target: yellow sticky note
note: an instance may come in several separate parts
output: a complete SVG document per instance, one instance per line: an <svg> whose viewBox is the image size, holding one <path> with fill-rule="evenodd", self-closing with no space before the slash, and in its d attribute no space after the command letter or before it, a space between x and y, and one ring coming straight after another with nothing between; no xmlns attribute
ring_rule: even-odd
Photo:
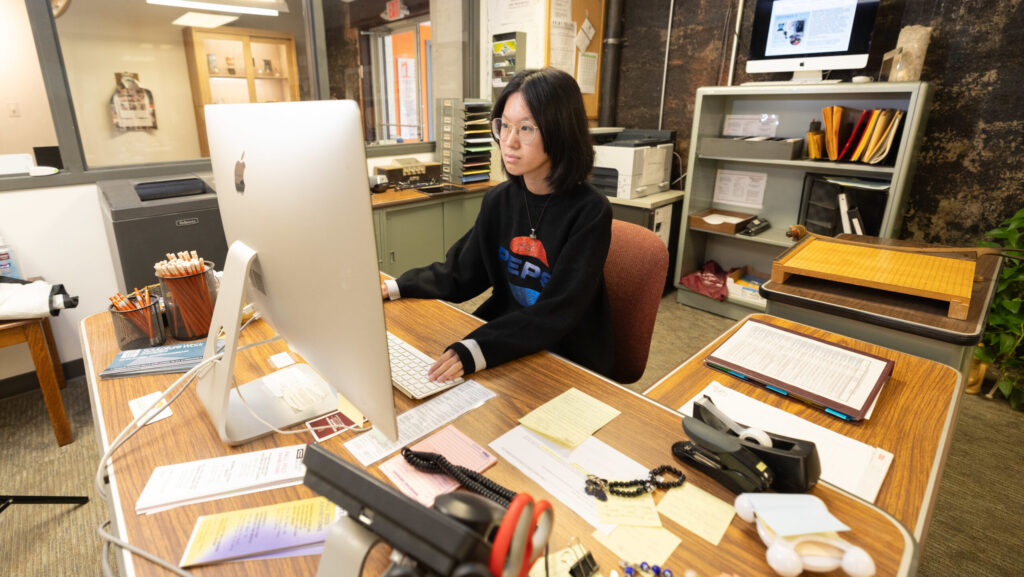
<svg viewBox="0 0 1024 577"><path fill-rule="evenodd" d="M518 420L522 425L567 447L575 448L621 412L620 411L574 388L571 388Z"/></svg>
<svg viewBox="0 0 1024 577"><path fill-rule="evenodd" d="M661 527L662 525L652 494L647 493L638 497L625 497L608 495L608 501L596 501L596 507L599 522L603 524L625 525L647 527Z"/></svg>
<svg viewBox="0 0 1024 577"><path fill-rule="evenodd" d="M735 513L733 506L690 483L685 483L680 487L671 489L663 497L656 508L660 513L714 545L718 545L730 524Z"/></svg>
<svg viewBox="0 0 1024 577"><path fill-rule="evenodd" d="M600 531L595 531L592 536L621 559L634 560L645 560L651 564L664 565L681 541L679 537L664 528L636 527L621 525L607 535Z"/></svg>

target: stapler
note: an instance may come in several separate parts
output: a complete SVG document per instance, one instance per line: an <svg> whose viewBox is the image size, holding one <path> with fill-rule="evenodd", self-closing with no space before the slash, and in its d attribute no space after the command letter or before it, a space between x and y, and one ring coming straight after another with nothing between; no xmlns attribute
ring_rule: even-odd
<svg viewBox="0 0 1024 577"><path fill-rule="evenodd" d="M740 445L754 453L770 467L775 476L771 486L774 491L791 493L808 491L816 485L821 471L819 456L814 443L810 441L788 437L748 427L732 420L717 407L710 397L705 396L694 401L693 408L694 418L721 432L734 436L739 440Z"/></svg>
<svg viewBox="0 0 1024 577"><path fill-rule="evenodd" d="M673 444L672 453L678 459L707 474L734 493L766 491L770 486L774 475L769 466L752 452L741 445L738 438L719 431L693 417L683 416L683 429L691 440Z"/></svg>

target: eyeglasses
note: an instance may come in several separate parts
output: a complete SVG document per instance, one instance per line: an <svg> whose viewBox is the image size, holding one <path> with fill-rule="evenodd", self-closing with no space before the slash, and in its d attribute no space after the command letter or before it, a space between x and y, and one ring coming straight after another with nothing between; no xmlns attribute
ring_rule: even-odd
<svg viewBox="0 0 1024 577"><path fill-rule="evenodd" d="M529 121L521 121L517 126L507 122L500 118L496 118L492 120L492 133L497 140L502 141L508 138L513 132L516 132L521 143L527 145L531 144L536 138L539 133L539 128L533 123Z"/></svg>

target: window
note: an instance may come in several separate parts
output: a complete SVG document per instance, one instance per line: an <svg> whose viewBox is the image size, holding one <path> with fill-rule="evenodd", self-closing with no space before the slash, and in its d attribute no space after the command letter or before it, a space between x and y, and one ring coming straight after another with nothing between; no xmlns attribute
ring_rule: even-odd
<svg viewBox="0 0 1024 577"><path fill-rule="evenodd" d="M422 0L405 0L402 18L389 22L385 18L384 4L357 0L353 2L329 2L324 5L325 33L330 97L358 100L363 111L365 139L369 145L432 141L431 111L432 93L431 62L432 44L429 2Z"/></svg>
<svg viewBox="0 0 1024 577"><path fill-rule="evenodd" d="M253 100L283 100L283 94L298 92L298 99L341 98L356 100L363 109L369 157L432 151L432 102L436 94L475 97L480 81L479 33L481 1L434 2L437 14L430 14L430 0L330 0L244 0L285 4L290 10L275 17L244 15L222 25L189 24L212 34L249 34L240 55L204 48L189 59L184 25L171 23L187 10L149 4L144 0L77 0L55 19L46 0L4 0L0 5L0 48L4 54L28 54L37 50L39 69L30 73L15 65L0 67L0 146L27 150L39 146L57 148L65 170L44 180L17 176L0 178L0 190L63 186L119 178L142 178L209 170L203 135L202 105L219 97L192 79L206 74L208 81L232 85L231 96ZM8 123L10 102L22 104L17 111L37 124L18 133L29 134L31 142L10 143L16 132ZM275 60L282 33L294 41L294 67L286 72ZM376 48L380 66L390 66L393 75L374 74L373 43L391 38ZM40 71L45 93L12 95L11 90L37 86ZM217 66L223 76L244 75L245 81L212 80L210 66ZM381 15L388 6L400 9L401 17L389 23ZM274 77L279 74L298 86L284 91ZM413 144L375 146L400 139ZM445 70L443 77L432 78L432 69ZM415 50L403 48L407 33ZM230 101L222 90L219 101Z"/></svg>
<svg viewBox="0 0 1024 577"><path fill-rule="evenodd" d="M306 62L305 21L299 2L291 2L293 9L275 16L223 14L222 25L206 22L186 27L185 14L209 16L213 13L125 0L96 0L74 4L55 21L66 74L87 168L194 160L208 156L202 107L206 104L229 102L248 102L310 98L307 73L297 62Z"/></svg>
<svg viewBox="0 0 1024 577"><path fill-rule="evenodd" d="M430 107L426 104L431 102L430 55L431 42L429 21L421 21L391 28L385 27L371 32L373 69L375 102L381 103L376 109L376 121L375 132L381 140L389 142L414 142L432 140Z"/></svg>
<svg viewBox="0 0 1024 577"><path fill-rule="evenodd" d="M0 160L0 176L18 171L15 165L23 165L24 159L39 165L52 166L60 163L58 151L54 150L58 143L34 42L24 1L0 1L0 54L6 55L4 65L0 66L0 143L0 155L19 155ZM9 169L2 168L9 165Z"/></svg>

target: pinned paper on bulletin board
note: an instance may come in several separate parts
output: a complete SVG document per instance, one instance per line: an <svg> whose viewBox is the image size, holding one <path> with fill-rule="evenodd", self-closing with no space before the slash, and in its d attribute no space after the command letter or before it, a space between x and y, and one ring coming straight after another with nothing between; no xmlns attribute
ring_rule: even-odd
<svg viewBox="0 0 1024 577"><path fill-rule="evenodd" d="M575 38L575 44L580 52L586 52L596 32L596 31L589 19L585 17Z"/></svg>
<svg viewBox="0 0 1024 577"><path fill-rule="evenodd" d="M583 52L578 53L578 62L576 78L582 94L592 94L596 92L598 64L598 57L597 53Z"/></svg>

